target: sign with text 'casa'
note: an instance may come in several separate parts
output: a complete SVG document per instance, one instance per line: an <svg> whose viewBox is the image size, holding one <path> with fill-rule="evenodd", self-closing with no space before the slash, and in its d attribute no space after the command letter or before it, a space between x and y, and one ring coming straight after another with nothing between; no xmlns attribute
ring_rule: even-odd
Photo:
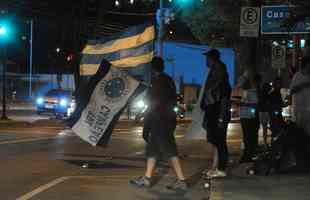
<svg viewBox="0 0 310 200"><path fill-rule="evenodd" d="M297 22L294 26L290 27L286 24L286 23L290 16L296 12L297 11L293 10L297 8L293 6L282 5L278 6L263 6L261 10L261 33L264 34L290 34L299 34L310 33L310 17L306 17L305 20Z"/></svg>

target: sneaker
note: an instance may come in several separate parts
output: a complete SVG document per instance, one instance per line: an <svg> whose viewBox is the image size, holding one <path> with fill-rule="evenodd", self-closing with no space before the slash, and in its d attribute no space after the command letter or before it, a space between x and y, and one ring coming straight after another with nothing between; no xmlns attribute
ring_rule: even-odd
<svg viewBox="0 0 310 200"><path fill-rule="evenodd" d="M215 172L217 170L211 169L209 170L205 170L201 173L204 174L202 175L209 176Z"/></svg>
<svg viewBox="0 0 310 200"><path fill-rule="evenodd" d="M167 185L167 189L171 190L180 191L187 191L188 189L188 188L187 184L185 180L176 180L174 183L168 186Z"/></svg>
<svg viewBox="0 0 310 200"><path fill-rule="evenodd" d="M224 171L218 170L216 170L208 176L211 178L222 178L227 176L226 172Z"/></svg>
<svg viewBox="0 0 310 200"><path fill-rule="evenodd" d="M133 179L129 181L130 185L132 185L140 188L143 187L150 187L151 185L151 183L150 178L144 176L140 176L142 177L139 177L135 179Z"/></svg>

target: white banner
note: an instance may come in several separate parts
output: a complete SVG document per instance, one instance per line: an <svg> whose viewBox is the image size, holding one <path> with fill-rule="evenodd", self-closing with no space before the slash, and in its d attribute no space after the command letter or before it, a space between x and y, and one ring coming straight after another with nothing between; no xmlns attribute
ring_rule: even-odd
<svg viewBox="0 0 310 200"><path fill-rule="evenodd" d="M240 25L240 36L243 37L258 37L259 32L260 12L260 8L258 7L243 7L241 8Z"/></svg>
<svg viewBox="0 0 310 200"><path fill-rule="evenodd" d="M201 111L200 104L201 100L202 100L205 89L205 84L207 80L208 75L207 74L209 73L206 73L206 76L203 82L202 88L201 88L198 100L195 107L193 111L192 118L192 122L185 136L186 139L191 140L199 140L203 139L206 140L206 131L202 126L204 115L205 113L202 109Z"/></svg>
<svg viewBox="0 0 310 200"><path fill-rule="evenodd" d="M81 116L77 123L73 126L72 130L80 137L85 141L89 143L94 146L96 146L101 138L103 137L106 131L114 117L123 109L127 102L139 85L139 82L134 79L123 72L113 67L111 68L104 78L98 83L94 90L92 94L89 102L87 106L83 111Z"/></svg>

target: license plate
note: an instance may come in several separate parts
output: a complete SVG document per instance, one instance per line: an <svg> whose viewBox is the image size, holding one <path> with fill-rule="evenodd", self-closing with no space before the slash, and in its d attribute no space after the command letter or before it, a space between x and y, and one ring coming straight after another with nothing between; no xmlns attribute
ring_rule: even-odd
<svg viewBox="0 0 310 200"><path fill-rule="evenodd" d="M54 106L50 104L46 104L45 107L45 108L52 109L53 107Z"/></svg>

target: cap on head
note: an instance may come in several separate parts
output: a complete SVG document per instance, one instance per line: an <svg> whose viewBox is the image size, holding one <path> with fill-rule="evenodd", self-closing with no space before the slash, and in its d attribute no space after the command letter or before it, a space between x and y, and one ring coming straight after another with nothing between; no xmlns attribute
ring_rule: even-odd
<svg viewBox="0 0 310 200"><path fill-rule="evenodd" d="M164 62L162 58L157 56L153 57L153 58L151 62L152 68L152 70L159 72L163 72L164 70Z"/></svg>
<svg viewBox="0 0 310 200"><path fill-rule="evenodd" d="M216 49L211 49L211 50L204 52L203 55L205 55L210 58L217 60L221 59L220 58L220 52Z"/></svg>

